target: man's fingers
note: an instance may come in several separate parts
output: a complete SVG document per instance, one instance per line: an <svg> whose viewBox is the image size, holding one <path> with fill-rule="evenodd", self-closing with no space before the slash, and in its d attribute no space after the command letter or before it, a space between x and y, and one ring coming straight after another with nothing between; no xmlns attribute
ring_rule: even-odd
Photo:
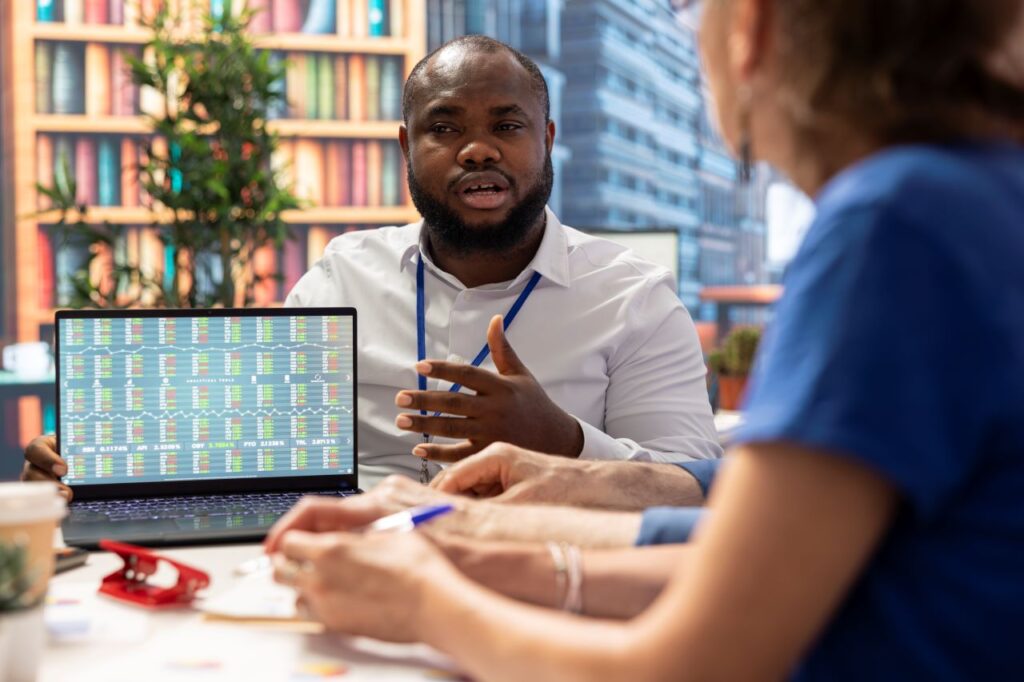
<svg viewBox="0 0 1024 682"><path fill-rule="evenodd" d="M503 459L498 455L487 453L482 453L468 459L463 460L446 470L444 477L437 486L438 491L455 494L463 494L483 488L491 489L496 486L503 488Z"/></svg>
<svg viewBox="0 0 1024 682"><path fill-rule="evenodd" d="M461 385L482 395L492 394L502 389L504 385L500 376L490 371L478 368L468 364L454 363L438 360L427 360L418 363L415 367L418 373L427 377Z"/></svg>
<svg viewBox="0 0 1024 682"><path fill-rule="evenodd" d="M438 417L409 414L402 414L397 417L395 424L398 428L416 433L427 434L440 437L456 439L468 439L475 438L479 433L480 425L476 420L458 417Z"/></svg>
<svg viewBox="0 0 1024 682"><path fill-rule="evenodd" d="M52 472L54 477L59 477L68 473L66 464L56 451L57 444L55 438L51 435L37 437L32 440L27 447L25 453L25 459L33 465L46 472Z"/></svg>
<svg viewBox="0 0 1024 682"><path fill-rule="evenodd" d="M480 400L477 396L447 391L402 391L396 395L395 404L399 407L416 410L462 416L478 416L481 412Z"/></svg>
<svg viewBox="0 0 1024 682"><path fill-rule="evenodd" d="M66 500L70 501L73 497L73 493L72 489L55 478L53 474L42 470L26 462L21 475L21 481L37 481L56 482L58 487L58 491Z"/></svg>
<svg viewBox="0 0 1024 682"><path fill-rule="evenodd" d="M480 445L468 440L459 443L446 445L431 443L418 444L413 450L413 454L431 461L445 463L458 462L480 451ZM449 492L442 488L436 489Z"/></svg>
<svg viewBox="0 0 1024 682"><path fill-rule="evenodd" d="M496 368L501 375L518 375L529 374L528 370L520 360L505 336L502 316L494 316L490 321L487 332L488 345Z"/></svg>

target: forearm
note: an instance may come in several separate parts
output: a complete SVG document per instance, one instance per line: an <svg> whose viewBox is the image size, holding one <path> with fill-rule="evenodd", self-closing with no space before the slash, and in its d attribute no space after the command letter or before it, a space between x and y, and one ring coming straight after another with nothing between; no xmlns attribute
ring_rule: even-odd
<svg viewBox="0 0 1024 682"><path fill-rule="evenodd" d="M701 506L704 502L704 496L696 478L676 465L638 462L589 462L586 468L581 471L581 480L572 490L570 504L585 507L626 511L641 511L645 508L659 506Z"/></svg>
<svg viewBox="0 0 1024 682"><path fill-rule="evenodd" d="M596 617L622 619L637 615L653 602L676 569L685 562L691 549L683 546L666 546L628 550L594 550L583 553L582 605L584 614ZM561 609L565 596L559 586L551 553L546 545L510 543L481 543L438 539L439 544L453 563L466 575L481 585L517 600L549 608Z"/></svg>
<svg viewBox="0 0 1024 682"><path fill-rule="evenodd" d="M481 502L467 505L453 518L439 525L439 529L466 537L507 542L542 542L547 541L566 542L587 548L617 548L632 547L638 535L642 516L636 513L594 510L541 505L511 505Z"/></svg>
<svg viewBox="0 0 1024 682"><path fill-rule="evenodd" d="M475 679L499 682L529 679L535 682L545 681L635 680L638 676L637 661L629 665L629 659L643 659L629 654L634 647L631 626L607 621L589 620L514 602L464 578L456 580L445 578L426 594L425 603L418 616L420 633L423 641L451 655Z"/></svg>

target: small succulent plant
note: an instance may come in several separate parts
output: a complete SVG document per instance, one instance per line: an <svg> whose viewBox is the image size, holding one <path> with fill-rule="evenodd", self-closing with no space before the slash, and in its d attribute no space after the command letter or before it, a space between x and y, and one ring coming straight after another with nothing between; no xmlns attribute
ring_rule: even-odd
<svg viewBox="0 0 1024 682"><path fill-rule="evenodd" d="M762 334L760 329L755 327L740 327L731 331L725 340L722 351L722 373L728 376L745 376L750 374Z"/></svg>

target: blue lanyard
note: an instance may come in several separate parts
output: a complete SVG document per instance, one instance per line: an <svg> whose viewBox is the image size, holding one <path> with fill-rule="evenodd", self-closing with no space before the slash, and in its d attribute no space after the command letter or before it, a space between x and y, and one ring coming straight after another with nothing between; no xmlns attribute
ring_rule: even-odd
<svg viewBox="0 0 1024 682"><path fill-rule="evenodd" d="M426 357L425 308L424 257L420 254L417 269L417 340L418 360L423 361ZM507 330L542 277L539 272L534 272L523 291L503 318L503 329ZM486 342L470 365L477 367L488 357L490 350ZM427 380L425 376L418 375L418 389L424 392L427 388ZM462 384L454 384L449 388L449 392L457 392L462 388ZM421 415L426 416L426 411L421 410ZM440 416L439 412L433 416Z"/></svg>

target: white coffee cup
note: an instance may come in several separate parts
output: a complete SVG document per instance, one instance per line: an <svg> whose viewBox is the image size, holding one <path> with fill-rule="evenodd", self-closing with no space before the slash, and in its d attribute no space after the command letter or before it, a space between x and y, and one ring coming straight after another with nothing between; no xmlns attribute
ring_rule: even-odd
<svg viewBox="0 0 1024 682"><path fill-rule="evenodd" d="M52 362L48 344L44 342L27 342L14 344L4 348L2 356L4 368L25 379L39 379L47 377L50 371Z"/></svg>
<svg viewBox="0 0 1024 682"><path fill-rule="evenodd" d="M66 512L66 502L59 492L56 484L51 482L28 482L24 483L0 483L0 544L6 555L15 553L23 563L19 588L1 596L11 600L0 615L0 682L34 680L40 663L45 637L42 615L42 601L54 569L54 541L57 524Z"/></svg>

